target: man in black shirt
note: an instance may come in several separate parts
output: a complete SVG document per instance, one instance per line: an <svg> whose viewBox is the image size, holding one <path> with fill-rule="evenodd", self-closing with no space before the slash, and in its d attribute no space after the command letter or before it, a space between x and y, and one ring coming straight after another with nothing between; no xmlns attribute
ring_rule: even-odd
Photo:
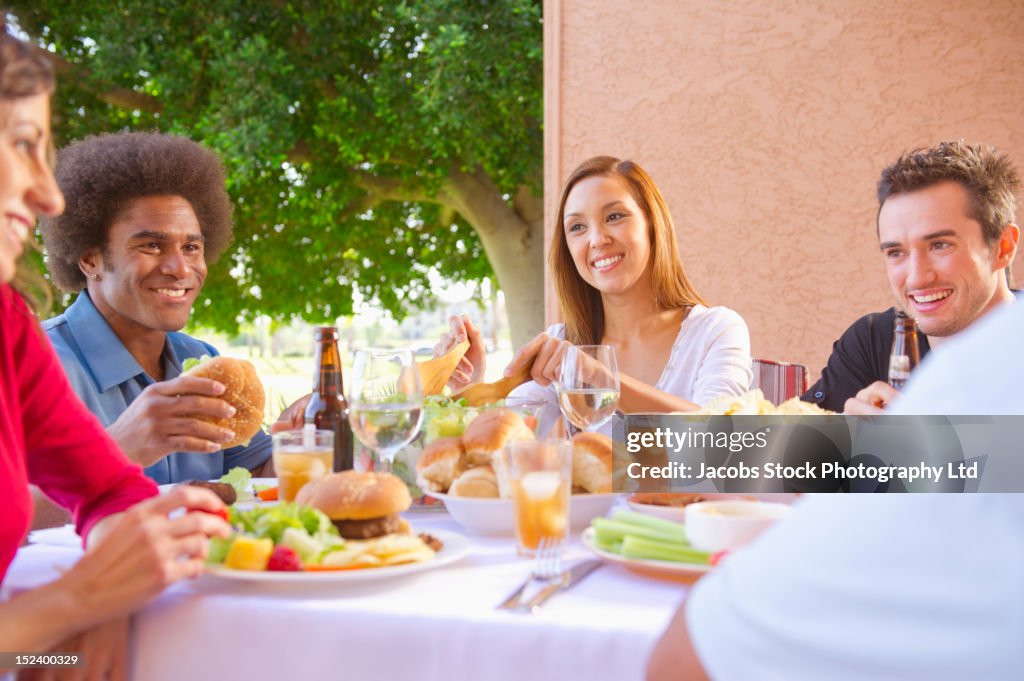
<svg viewBox="0 0 1024 681"><path fill-rule="evenodd" d="M1020 233L1015 221L1016 195L1020 189L1020 177L1007 157L992 148L957 141L907 153L883 170L877 188L878 202L877 231L890 285L898 306L859 318L837 341L819 380L801 398L827 409L854 414L878 413L899 395L887 382L889 356L893 339L893 321L897 307L918 321L921 357L995 307L1013 301L1009 268L1015 255Z"/></svg>

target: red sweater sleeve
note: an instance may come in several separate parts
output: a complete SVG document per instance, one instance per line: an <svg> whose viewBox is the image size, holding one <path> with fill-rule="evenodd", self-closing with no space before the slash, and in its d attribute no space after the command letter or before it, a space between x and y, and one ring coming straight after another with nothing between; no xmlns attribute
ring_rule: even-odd
<svg viewBox="0 0 1024 681"><path fill-rule="evenodd" d="M38 324L18 295L14 294L0 317L6 327L11 322L13 353L18 359L17 376L28 478L57 503L71 511L79 534L84 538L95 522L110 514L124 510L141 500L157 495L156 485L143 474L141 467L130 462L99 422L75 396L55 353Z"/></svg>

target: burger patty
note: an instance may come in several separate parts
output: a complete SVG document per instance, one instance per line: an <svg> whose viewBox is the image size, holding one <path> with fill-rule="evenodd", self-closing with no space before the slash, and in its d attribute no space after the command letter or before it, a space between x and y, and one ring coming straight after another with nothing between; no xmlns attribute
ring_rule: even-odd
<svg viewBox="0 0 1024 681"><path fill-rule="evenodd" d="M342 537L348 539L368 539L396 532L400 529L400 517L397 513L392 515L364 520L332 520Z"/></svg>
<svg viewBox="0 0 1024 681"><path fill-rule="evenodd" d="M205 488L210 490L215 494L227 505L233 505L237 500L237 494L234 488L230 484L215 482L210 482L202 480L193 480L186 483L187 485Z"/></svg>

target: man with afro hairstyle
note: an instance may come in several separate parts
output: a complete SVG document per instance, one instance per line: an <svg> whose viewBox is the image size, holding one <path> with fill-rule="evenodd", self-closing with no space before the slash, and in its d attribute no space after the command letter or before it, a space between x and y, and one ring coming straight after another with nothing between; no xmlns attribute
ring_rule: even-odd
<svg viewBox="0 0 1024 681"><path fill-rule="evenodd" d="M228 416L233 408L217 397L225 388L213 380L180 375L184 359L218 354L213 346L178 331L184 327L207 274L207 265L222 253L232 237L231 208L221 163L215 154L187 138L165 134L132 132L94 136L70 145L58 152L57 180L68 202L64 214L41 224L52 280L65 291L81 293L65 313L43 323L78 395L101 421L124 451L159 484L219 477L235 465L259 472L270 459L270 437L261 431L246 445L223 450L220 443L231 440L234 433L187 415Z"/></svg>

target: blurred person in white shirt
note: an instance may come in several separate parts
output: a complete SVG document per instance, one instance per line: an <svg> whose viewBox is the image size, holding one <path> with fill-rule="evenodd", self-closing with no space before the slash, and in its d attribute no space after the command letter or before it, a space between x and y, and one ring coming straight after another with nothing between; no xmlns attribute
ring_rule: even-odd
<svg viewBox="0 0 1024 681"><path fill-rule="evenodd" d="M940 681L946 679L1019 679L1024 662L1024 583L1019 574L1024 561L1024 494L819 495L805 500L791 518L771 529L748 548L729 557L718 570L699 581L678 610L650 656L646 677L651 681L674 679L888 679ZM1020 361L1019 339L1024 337L1024 306L1008 306L946 344L919 368L903 396L886 412L893 414L1024 414L1024 365Z"/></svg>

